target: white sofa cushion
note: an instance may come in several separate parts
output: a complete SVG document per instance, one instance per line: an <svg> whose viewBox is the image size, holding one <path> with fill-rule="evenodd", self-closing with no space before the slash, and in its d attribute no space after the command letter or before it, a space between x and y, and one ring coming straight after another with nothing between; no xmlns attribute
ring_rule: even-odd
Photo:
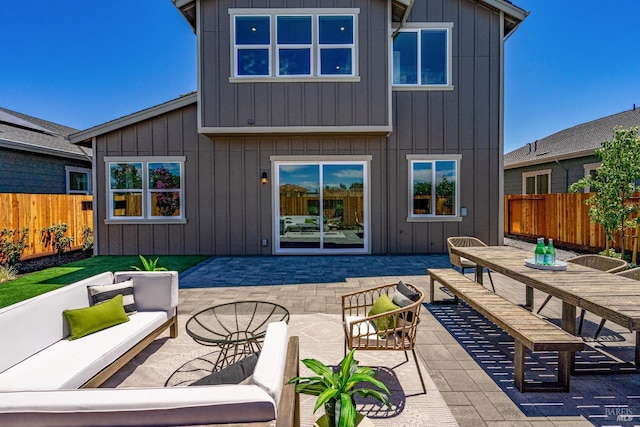
<svg viewBox="0 0 640 427"><path fill-rule="evenodd" d="M68 326L62 314L63 310L85 307L89 305L87 286L94 285L103 285L113 283L113 275L110 271L92 277L10 306L0 309L0 342L4 343L0 360L0 372L5 370L24 360L44 348L48 347L69 335Z"/></svg>
<svg viewBox="0 0 640 427"><path fill-rule="evenodd" d="M268 393L278 405L283 386L283 380L288 344L288 340L287 323L282 322L273 322L268 325L266 334L259 358L253 373L252 383L260 387Z"/></svg>
<svg viewBox="0 0 640 427"><path fill-rule="evenodd" d="M139 389L92 389L6 393L2 395L2 406L0 410L0 425L23 426L62 426L66 427L83 426L150 426L265 422L276 420L276 407L270 395L256 385L225 385L218 386L157 388Z"/></svg>
<svg viewBox="0 0 640 427"><path fill-rule="evenodd" d="M65 339L59 341L0 374L0 391L72 389L78 388L169 319L166 312L140 312L130 317L130 321L72 341Z"/></svg>

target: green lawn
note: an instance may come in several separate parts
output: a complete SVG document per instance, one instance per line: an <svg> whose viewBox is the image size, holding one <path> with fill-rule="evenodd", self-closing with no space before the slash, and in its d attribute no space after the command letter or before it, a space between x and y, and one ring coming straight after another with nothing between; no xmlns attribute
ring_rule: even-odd
<svg viewBox="0 0 640 427"><path fill-rule="evenodd" d="M0 284L0 308L22 301L97 274L108 271L121 271L132 270L131 265L141 266L140 259L136 256L96 256L93 257L32 273L20 277L16 280ZM159 256L158 266L165 267L169 270L181 272L208 258L207 256ZM157 258L152 255L152 259Z"/></svg>

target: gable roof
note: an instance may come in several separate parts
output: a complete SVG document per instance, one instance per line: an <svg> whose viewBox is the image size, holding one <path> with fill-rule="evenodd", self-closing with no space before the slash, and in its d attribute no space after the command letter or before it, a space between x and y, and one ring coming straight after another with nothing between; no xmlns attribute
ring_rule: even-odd
<svg viewBox="0 0 640 427"><path fill-rule="evenodd" d="M566 129L521 147L504 155L504 169L508 169L560 160L594 155L595 149L600 148L603 141L611 139L613 130L617 125L626 128L640 126L640 108L615 114Z"/></svg>
<svg viewBox="0 0 640 427"><path fill-rule="evenodd" d="M191 92L174 99L163 103L110 121L82 131L76 131L69 137L70 143L83 145L89 143L92 138L148 119L195 103L197 102L197 92Z"/></svg>
<svg viewBox="0 0 640 427"><path fill-rule="evenodd" d="M90 149L79 147L70 143L67 136L79 130L0 107L0 147L67 158L90 161L92 153Z"/></svg>
<svg viewBox="0 0 640 427"><path fill-rule="evenodd" d="M516 6L509 0L477 0L505 13L505 37L513 32L523 20L527 17L529 13ZM191 26L194 32L196 31L196 0L171 0L176 7ZM392 0L392 17L395 22L404 22L412 7L415 0Z"/></svg>

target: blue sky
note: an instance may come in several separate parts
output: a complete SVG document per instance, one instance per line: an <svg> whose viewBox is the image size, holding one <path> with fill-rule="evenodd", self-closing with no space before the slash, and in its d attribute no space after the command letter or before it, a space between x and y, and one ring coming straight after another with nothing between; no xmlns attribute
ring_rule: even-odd
<svg viewBox="0 0 640 427"><path fill-rule="evenodd" d="M0 106L80 129L85 129L175 98L196 89L196 41L191 29L169 0L114 0L106 1L54 0L4 1L0 15ZM514 0L515 4L532 13L506 44L505 111L505 152L571 126L630 109L635 102L640 107L640 44L636 30L640 7L640 0L618 0L607 2L595 0Z"/></svg>

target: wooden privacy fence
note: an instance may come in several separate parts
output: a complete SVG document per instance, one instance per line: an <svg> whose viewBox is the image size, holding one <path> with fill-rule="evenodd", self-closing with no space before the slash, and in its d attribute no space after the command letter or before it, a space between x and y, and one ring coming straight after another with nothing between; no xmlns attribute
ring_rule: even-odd
<svg viewBox="0 0 640 427"><path fill-rule="evenodd" d="M55 253L51 247L45 247L41 233L41 229L50 227L54 224L60 224L65 223L67 226L66 237L73 237L72 249L82 247L83 239L83 230L87 227L93 228L92 195L40 194L28 194L0 193L0 229L21 230L26 227L29 229L28 233L27 245L22 254L23 258L28 258L45 255L49 255Z"/></svg>
<svg viewBox="0 0 640 427"><path fill-rule="evenodd" d="M530 238L541 237L551 238L565 247L591 251L599 251L605 248L605 235L603 227L592 223L588 214L589 208L584 202L590 197L590 193L559 193L555 194L525 195L504 195L504 229L505 235L510 235ZM633 249L634 237L634 230L627 230L628 237L626 243L626 249L630 251ZM620 249L622 240L617 236L614 243L614 247Z"/></svg>

